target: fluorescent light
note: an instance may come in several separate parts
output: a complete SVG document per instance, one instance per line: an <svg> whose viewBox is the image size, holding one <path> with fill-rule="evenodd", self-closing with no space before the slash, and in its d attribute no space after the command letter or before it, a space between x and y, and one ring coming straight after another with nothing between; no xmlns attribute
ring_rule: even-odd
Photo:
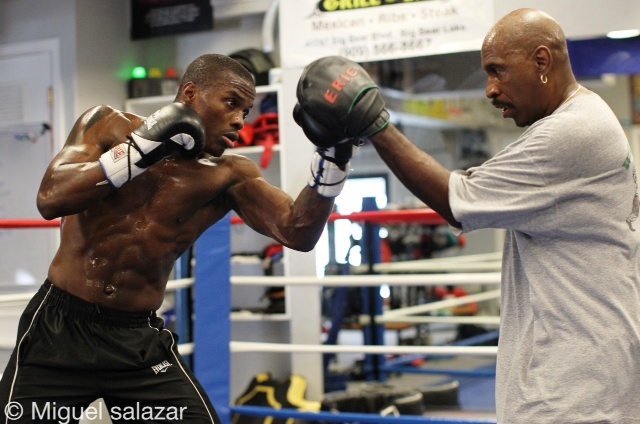
<svg viewBox="0 0 640 424"><path fill-rule="evenodd" d="M630 38L635 37L640 35L640 29L627 29L629 30L624 30L612 31L607 33L607 37L613 39L619 39Z"/></svg>

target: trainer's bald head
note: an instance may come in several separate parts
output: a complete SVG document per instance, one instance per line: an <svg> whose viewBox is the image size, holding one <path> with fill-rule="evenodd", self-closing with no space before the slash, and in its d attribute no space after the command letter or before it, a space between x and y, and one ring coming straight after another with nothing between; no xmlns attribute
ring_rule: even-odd
<svg viewBox="0 0 640 424"><path fill-rule="evenodd" d="M560 63L569 61L565 34L556 20L546 13L536 9L524 8L513 11L506 15L493 26L484 39L483 49L499 44L503 51L522 52L528 54L532 53L538 46L546 46L552 52L554 59Z"/></svg>
<svg viewBox="0 0 640 424"><path fill-rule="evenodd" d="M492 101L495 106L503 110L503 116L513 118L518 126L530 125L540 119L553 113L576 89L576 81L571 68L565 35L559 24L549 15L539 10L527 8L513 11L502 18L490 29L483 42L481 54L483 68L488 76L486 94Z"/></svg>

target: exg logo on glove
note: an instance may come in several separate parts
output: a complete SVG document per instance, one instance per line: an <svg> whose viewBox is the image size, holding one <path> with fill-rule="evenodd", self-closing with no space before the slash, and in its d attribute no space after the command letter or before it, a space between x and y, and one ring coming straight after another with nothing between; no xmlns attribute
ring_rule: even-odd
<svg viewBox="0 0 640 424"><path fill-rule="evenodd" d="M157 123L156 117L158 116L158 112L156 112L149 116L146 121L147 129L147 130L151 130Z"/></svg>
<svg viewBox="0 0 640 424"><path fill-rule="evenodd" d="M328 88L324 95L324 99L331 104L333 104L337 101L339 96L339 92L342 92L345 86L356 77L360 74L358 70L351 67L348 67L345 72L339 75L331 84L332 90Z"/></svg>
<svg viewBox="0 0 640 424"><path fill-rule="evenodd" d="M127 151L123 145L124 143L121 144L116 146L110 150L112 159L114 163L123 158L129 155Z"/></svg>

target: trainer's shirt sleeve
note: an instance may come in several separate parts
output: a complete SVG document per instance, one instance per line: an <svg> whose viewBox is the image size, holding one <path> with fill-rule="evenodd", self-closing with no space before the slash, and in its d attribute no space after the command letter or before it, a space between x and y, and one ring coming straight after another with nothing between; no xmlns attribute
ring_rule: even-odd
<svg viewBox="0 0 640 424"><path fill-rule="evenodd" d="M571 178L565 174L568 163L562 163L563 149L553 151L548 148L549 138L547 132L551 130L547 125L539 125L528 129L521 137L482 165L463 171L452 171L449 182L449 199L452 212L456 220L461 223L463 232L486 228L498 228L523 231L529 233L542 233L555 226L557 197L571 188L565 185Z"/></svg>
<svg viewBox="0 0 640 424"><path fill-rule="evenodd" d="M602 121L617 119L603 101L595 95L564 106L549 116L538 121L526 129L519 138L480 166L453 172L449 180L449 202L454 217L462 226L463 232L484 228L497 228L522 232L530 236L563 237L588 237L594 229L603 227L603 215L614 210L619 213L610 221L625 228L625 218L629 213L629 207L621 207L611 201L610 197L616 198L623 204L631 204L635 193L629 190L629 172L625 165L629 149L621 127L608 125ZM592 117L591 121L585 121L584 115ZM583 113L586 107L590 113ZM596 205L605 207L599 210Z"/></svg>

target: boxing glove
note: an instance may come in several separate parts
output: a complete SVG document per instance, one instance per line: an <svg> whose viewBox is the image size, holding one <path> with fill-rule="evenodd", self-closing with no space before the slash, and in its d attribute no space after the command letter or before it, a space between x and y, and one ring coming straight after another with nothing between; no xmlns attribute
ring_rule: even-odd
<svg viewBox="0 0 640 424"><path fill-rule="evenodd" d="M319 147L327 148L347 139L365 139L377 133L389 124L389 115L379 88L367 73L359 64L340 56L329 56L314 61L305 68L298 82L296 94L298 102L294 108L293 115L295 121L301 127L309 140Z"/></svg>
<svg viewBox="0 0 640 424"><path fill-rule="evenodd" d="M313 156L311 163L311 176L308 181L309 187L314 188L321 196L329 198L337 197L340 193L345 183L350 171L350 159L354 156L358 149L358 145L353 143L351 139L327 148L317 148Z"/></svg>
<svg viewBox="0 0 640 424"><path fill-rule="evenodd" d="M173 103L163 107L151 115L136 129L129 135L127 141L117 145L102 155L99 161L107 180L113 188L118 188L128 181L144 172L151 165L181 150L184 158L193 159L199 156L203 149L205 136L204 125L198 114L188 107L180 103Z"/></svg>

